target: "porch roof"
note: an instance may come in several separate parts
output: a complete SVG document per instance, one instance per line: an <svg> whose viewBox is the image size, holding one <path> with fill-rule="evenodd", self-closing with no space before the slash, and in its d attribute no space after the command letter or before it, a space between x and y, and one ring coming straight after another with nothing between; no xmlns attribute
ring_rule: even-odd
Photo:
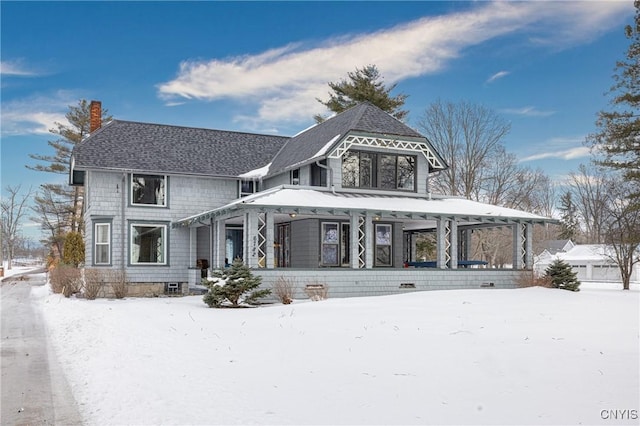
<svg viewBox="0 0 640 426"><path fill-rule="evenodd" d="M389 195L354 192L335 192L325 188L315 188L285 185L267 190L250 196L235 200L228 204L215 209L181 219L173 223L173 228L202 225L210 219L235 217L248 210L268 211L278 213L324 215L347 215L354 213L362 215L369 214L387 219L428 220L447 218L473 223L509 223L516 222L537 223L554 222L556 220L519 210L482 203L456 197L435 196L430 198L413 195Z"/></svg>

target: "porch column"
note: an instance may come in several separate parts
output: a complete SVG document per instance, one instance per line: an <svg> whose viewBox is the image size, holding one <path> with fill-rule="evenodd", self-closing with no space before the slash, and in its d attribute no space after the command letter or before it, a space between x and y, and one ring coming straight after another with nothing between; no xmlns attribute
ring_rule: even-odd
<svg viewBox="0 0 640 426"><path fill-rule="evenodd" d="M273 269L275 264L274 246L275 242L274 233L274 217L272 212L266 212L265 215L265 220L266 224L265 235L266 239L265 256L266 260L265 267L269 269Z"/></svg>
<svg viewBox="0 0 640 426"><path fill-rule="evenodd" d="M450 262L449 267L452 269L458 269L458 234L457 223L454 219L450 221L448 221L450 242L449 249L449 254Z"/></svg>
<svg viewBox="0 0 640 426"><path fill-rule="evenodd" d="M528 223L524 226L526 227L525 232L525 268L529 270L533 270L533 224Z"/></svg>
<svg viewBox="0 0 640 426"><path fill-rule="evenodd" d="M517 223L513 225L513 269L523 269L524 265L524 250L523 250L525 239L524 228L524 224Z"/></svg>
<svg viewBox="0 0 640 426"><path fill-rule="evenodd" d="M437 268L442 269L446 269L450 267L451 255L451 238L450 221L440 218L437 221L437 243L436 254Z"/></svg>
<svg viewBox="0 0 640 426"><path fill-rule="evenodd" d="M350 217L350 245L349 249L350 253L350 268L354 269L358 269L360 267L359 262L359 228L360 222L359 220L360 216L353 212L351 212Z"/></svg>
<svg viewBox="0 0 640 426"><path fill-rule="evenodd" d="M197 258L196 260L197 254L197 227L189 227L189 253L188 268L195 268L196 266Z"/></svg>
<svg viewBox="0 0 640 426"><path fill-rule="evenodd" d="M219 220L215 221L212 220L211 229L212 227L213 240L211 245L212 249L212 265L217 269L221 269L225 267L226 247L226 234L224 221ZM228 259L229 263L233 263L233 259Z"/></svg>
<svg viewBox="0 0 640 426"><path fill-rule="evenodd" d="M375 239L373 222L374 218L371 213L367 212L365 218L365 233L364 237L365 241L365 268L373 268L374 264L374 237Z"/></svg>
<svg viewBox="0 0 640 426"><path fill-rule="evenodd" d="M244 247L244 263L251 268L259 268L259 252L258 247L259 243L258 232L258 216L257 212L250 211L245 214L243 223Z"/></svg>

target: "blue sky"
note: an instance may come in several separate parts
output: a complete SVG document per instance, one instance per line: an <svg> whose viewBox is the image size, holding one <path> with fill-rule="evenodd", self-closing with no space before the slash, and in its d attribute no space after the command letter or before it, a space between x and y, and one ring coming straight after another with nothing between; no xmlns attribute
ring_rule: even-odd
<svg viewBox="0 0 640 426"><path fill-rule="evenodd" d="M595 131L596 112L608 107L607 91L612 84L615 61L623 58L629 43L622 30L634 17L633 1L594 2L463 2L1 2L1 64L2 188L22 184L23 190L56 180L55 176L25 169L35 163L27 154L53 154L46 141L56 139L48 132L79 99L100 100L116 119L233 130L291 135L311 125L313 114L326 112L316 98L327 98L327 82L340 80L357 67L375 63L388 84L397 83L396 91L410 95L404 107L411 112L407 122L414 127L428 105L438 99L455 102L463 100L489 107L511 123L511 131L503 143L527 166L542 169L558 182L590 157L583 144L585 136ZM33 236L26 223L25 234Z"/></svg>

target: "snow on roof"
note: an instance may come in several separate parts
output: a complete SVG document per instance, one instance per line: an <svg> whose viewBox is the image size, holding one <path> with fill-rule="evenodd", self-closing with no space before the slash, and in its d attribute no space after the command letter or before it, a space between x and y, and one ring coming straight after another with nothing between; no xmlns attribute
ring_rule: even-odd
<svg viewBox="0 0 640 426"><path fill-rule="evenodd" d="M320 149L312 158L323 156L340 137L342 135L338 134L335 136Z"/></svg>
<svg viewBox="0 0 640 426"><path fill-rule="evenodd" d="M260 179L267 175L268 172L271 165L271 163L270 163L265 166L257 169L255 169L250 171L242 174L238 176L239 178L246 179Z"/></svg>
<svg viewBox="0 0 640 426"><path fill-rule="evenodd" d="M431 199L413 196L391 195L377 195L348 192L335 193L325 189L311 189L300 187L292 187L282 186L248 196L234 201L226 205L213 210L179 220L175 225L186 225L240 208L249 207L316 209L321 210L340 210L367 211L434 216L449 216L487 219L496 218L542 222L547 222L553 220L545 217L523 211L473 201L462 198L452 197L440 197Z"/></svg>

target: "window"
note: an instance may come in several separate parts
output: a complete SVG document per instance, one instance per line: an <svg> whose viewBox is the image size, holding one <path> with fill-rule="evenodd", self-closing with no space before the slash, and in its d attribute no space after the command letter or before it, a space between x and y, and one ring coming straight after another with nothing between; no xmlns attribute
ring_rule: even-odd
<svg viewBox="0 0 640 426"><path fill-rule="evenodd" d="M339 223L321 223L321 264L325 266L338 266L339 246Z"/></svg>
<svg viewBox="0 0 640 426"><path fill-rule="evenodd" d="M351 239L350 230L350 223L341 223L341 266L350 266L350 249L351 251L350 243Z"/></svg>
<svg viewBox="0 0 640 426"><path fill-rule="evenodd" d="M131 223L130 228L130 264L135 265L146 264L167 265L167 242L166 240L167 228L166 224Z"/></svg>
<svg viewBox="0 0 640 426"><path fill-rule="evenodd" d="M310 170L311 172L311 186L327 187L327 177L326 160L319 161L319 165L315 163L311 164Z"/></svg>
<svg viewBox="0 0 640 426"><path fill-rule="evenodd" d="M240 197L243 197L254 194L256 191L256 182L252 180L244 180L240 181Z"/></svg>
<svg viewBox="0 0 640 426"><path fill-rule="evenodd" d="M300 169L294 169L296 170L291 170L290 175L290 181L291 185L299 185L300 179L299 180Z"/></svg>
<svg viewBox="0 0 640 426"><path fill-rule="evenodd" d="M343 156L342 167L342 187L365 188L374 188L388 190L400 190L415 191L415 174L416 156L411 156L388 154L380 154L371 152L357 151L349 151Z"/></svg>
<svg viewBox="0 0 640 426"><path fill-rule="evenodd" d="M162 175L131 174L131 204L134 205L161 206L166 206L166 185L167 177Z"/></svg>
<svg viewBox="0 0 640 426"><path fill-rule="evenodd" d="M93 236L94 244L94 256L93 261L94 265L111 265L111 222L99 222L94 224L94 232Z"/></svg>
<svg viewBox="0 0 640 426"><path fill-rule="evenodd" d="M392 266L392 225L388 224L375 224L375 266Z"/></svg>

